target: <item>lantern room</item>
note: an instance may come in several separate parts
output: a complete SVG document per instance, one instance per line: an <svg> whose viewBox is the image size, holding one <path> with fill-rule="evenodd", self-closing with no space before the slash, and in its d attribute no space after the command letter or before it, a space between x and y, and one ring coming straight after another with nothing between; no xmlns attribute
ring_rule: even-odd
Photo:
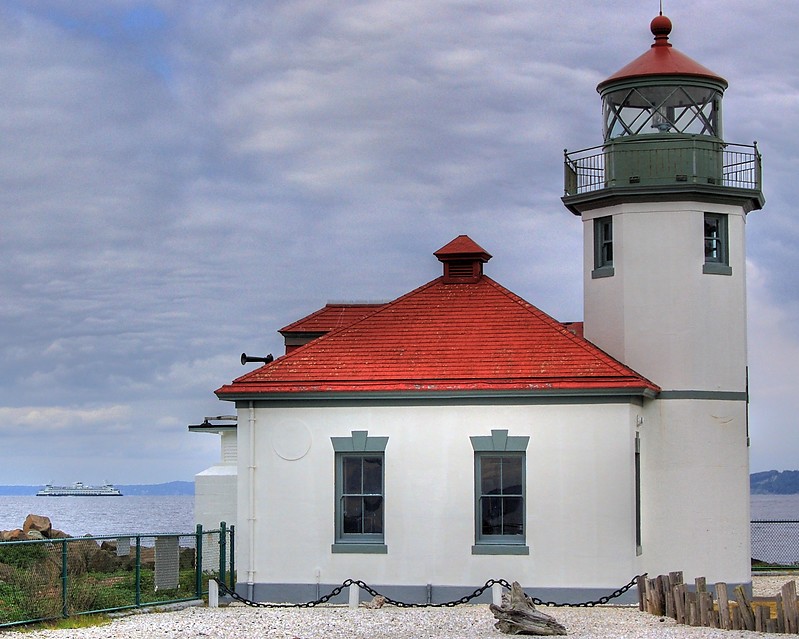
<svg viewBox="0 0 799 639"><path fill-rule="evenodd" d="M756 145L738 145L724 142L722 132L722 98L727 85L726 80L673 47L669 40L673 23L661 13L649 25L655 41L647 51L596 86L602 101L603 125L603 145L565 153L565 191L563 202L577 216L584 210L606 205L621 198L643 200L684 199L689 196L694 200L741 203L747 211L763 208L764 200L761 189L761 159Z"/></svg>
<svg viewBox="0 0 799 639"><path fill-rule="evenodd" d="M666 16L660 15L650 23L655 42L648 51L599 85L597 89L602 97L604 138L606 142L632 136L671 134L708 136L721 140L721 100L727 85L725 80L673 48L667 39L672 29L671 22Z"/></svg>

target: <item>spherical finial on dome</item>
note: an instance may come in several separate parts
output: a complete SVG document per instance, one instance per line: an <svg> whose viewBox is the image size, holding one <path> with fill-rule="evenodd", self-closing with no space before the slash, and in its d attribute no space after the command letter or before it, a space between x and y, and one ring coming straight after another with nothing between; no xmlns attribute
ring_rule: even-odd
<svg viewBox="0 0 799 639"><path fill-rule="evenodd" d="M651 21L650 27L652 34L657 38L667 38L672 29L672 24L669 18L661 14L657 16Z"/></svg>

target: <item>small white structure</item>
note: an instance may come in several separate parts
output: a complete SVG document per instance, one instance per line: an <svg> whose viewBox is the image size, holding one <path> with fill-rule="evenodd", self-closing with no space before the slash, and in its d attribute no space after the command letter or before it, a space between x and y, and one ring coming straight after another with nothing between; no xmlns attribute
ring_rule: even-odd
<svg viewBox="0 0 799 639"><path fill-rule="evenodd" d="M220 436L221 455L218 463L195 475L195 492L194 503L195 523L201 524L204 530L217 530L223 521L229 526L236 524L237 512L236 508L238 484L236 416L206 417L203 423L189 426L189 431L196 433L210 433ZM203 550L203 566L207 568L217 567L219 562L219 546L213 541L218 541L217 537L209 535L204 539Z"/></svg>
<svg viewBox="0 0 799 639"><path fill-rule="evenodd" d="M600 84L606 135L602 146L566 155L566 206L584 221L585 323L561 324L482 273L490 254L464 235L434 253L443 265L443 275L386 305L330 305L283 329L287 353L215 391L220 399L235 402L238 416L237 557L238 592L256 600L306 601L349 578L362 579L388 596L407 601L445 601L467 593L491 578L515 579L544 600L582 601L608 594L638 574L675 571L733 584L750 582L744 225L747 212L762 207L759 155L754 147L732 151L721 138L721 100L727 82L669 45L670 22L662 15L651 22L655 43L645 54Z"/></svg>

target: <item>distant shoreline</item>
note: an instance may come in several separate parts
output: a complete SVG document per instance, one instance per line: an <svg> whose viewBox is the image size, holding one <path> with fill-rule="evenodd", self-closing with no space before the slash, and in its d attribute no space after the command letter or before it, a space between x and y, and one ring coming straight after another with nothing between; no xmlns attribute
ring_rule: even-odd
<svg viewBox="0 0 799 639"><path fill-rule="evenodd" d="M169 496L194 495L194 482L190 481L174 481L165 483L151 484L135 484L129 485L119 484L115 484L116 488L120 489L124 496ZM0 485L0 496L35 496L37 492L42 488L43 484L38 485Z"/></svg>

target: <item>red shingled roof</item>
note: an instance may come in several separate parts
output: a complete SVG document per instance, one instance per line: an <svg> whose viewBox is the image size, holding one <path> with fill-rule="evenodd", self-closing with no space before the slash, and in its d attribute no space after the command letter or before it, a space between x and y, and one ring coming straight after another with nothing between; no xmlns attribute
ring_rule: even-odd
<svg viewBox="0 0 799 639"><path fill-rule="evenodd" d="M573 390L626 390L637 393L658 393L658 387L488 277L484 276L472 283L447 283L442 276L340 329L331 332L258 369L248 373L215 391L220 398L289 393L340 392L427 392Z"/></svg>
<svg viewBox="0 0 799 639"><path fill-rule="evenodd" d="M386 303L328 303L321 309L279 330L280 334L301 333L326 333L350 324L364 317Z"/></svg>

